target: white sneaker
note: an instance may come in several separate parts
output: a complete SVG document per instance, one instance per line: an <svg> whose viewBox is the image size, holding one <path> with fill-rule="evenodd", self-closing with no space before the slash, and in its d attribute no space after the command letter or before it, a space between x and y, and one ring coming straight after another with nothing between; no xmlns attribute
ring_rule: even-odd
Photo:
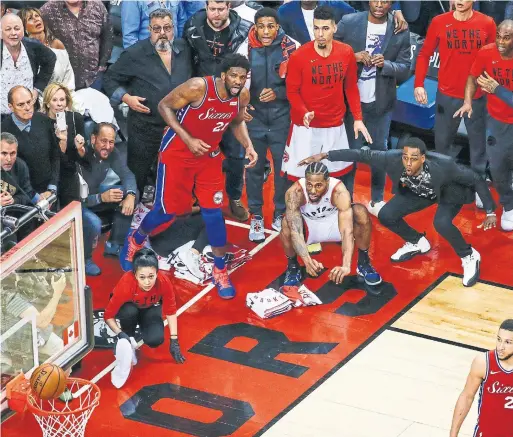
<svg viewBox="0 0 513 437"><path fill-rule="evenodd" d="M429 242L424 236L415 244L407 242L400 248L391 256L391 262L401 262L406 261L410 259L419 254L424 254L430 251L431 247Z"/></svg>
<svg viewBox="0 0 513 437"><path fill-rule="evenodd" d="M367 206L368 212L374 216L377 217L382 207L386 205L386 202L384 201L375 202L375 203L371 201Z"/></svg>
<svg viewBox="0 0 513 437"><path fill-rule="evenodd" d="M251 218L250 228L249 235L249 240L256 243L262 243L265 239L264 226L264 222L262 216L258 215L253 215Z"/></svg>
<svg viewBox="0 0 513 437"><path fill-rule="evenodd" d="M130 341L132 348L132 366L133 366L137 365L138 361L136 353L137 351L138 346L136 341L134 337L130 337Z"/></svg>
<svg viewBox="0 0 513 437"><path fill-rule="evenodd" d="M509 232L513 231L513 209L512 209L508 211L503 210L503 213L501 219L501 227L504 231Z"/></svg>
<svg viewBox="0 0 513 437"><path fill-rule="evenodd" d="M182 262L190 273L192 273L195 277L200 278L204 277L201 271L200 266L200 255L195 253L190 249L180 254L179 257Z"/></svg>
<svg viewBox="0 0 513 437"><path fill-rule="evenodd" d="M281 232L282 223L283 215L279 215L275 217L272 224L272 227L275 231L280 232Z"/></svg>
<svg viewBox="0 0 513 437"><path fill-rule="evenodd" d="M470 287L474 285L477 281L479 277L480 269L480 263L481 257L479 253L472 247L472 253L466 257L462 258L462 264L464 272L463 277L463 285L466 287Z"/></svg>
<svg viewBox="0 0 513 437"><path fill-rule="evenodd" d="M132 366L133 352L132 346L131 342L125 339L119 339L116 345L116 352L115 350L116 362L115 367L111 374L111 380L113 385L118 389L122 387L126 382L130 374Z"/></svg>
<svg viewBox="0 0 513 437"><path fill-rule="evenodd" d="M482 209L484 209L484 207L481 199L477 192L475 195L475 201L477 208Z"/></svg>

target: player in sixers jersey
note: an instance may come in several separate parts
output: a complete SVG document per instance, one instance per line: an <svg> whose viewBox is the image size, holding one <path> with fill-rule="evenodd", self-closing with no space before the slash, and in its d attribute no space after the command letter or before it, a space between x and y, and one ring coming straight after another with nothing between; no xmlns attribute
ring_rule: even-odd
<svg viewBox="0 0 513 437"><path fill-rule="evenodd" d="M244 86L249 70L249 62L243 55L231 54L224 57L220 77L193 78L176 88L159 103L159 110L167 125L160 148L154 208L146 215L138 229L129 233L120 255L121 267L126 271L131 269L133 254L143 246L148 235L154 235L168 228L178 215L184 215L191 212L193 189L199 203L214 256L214 266L213 280L222 299L232 299L235 295L235 290L229 279L225 263L226 230L221 208L223 201L223 191L222 156L218 147L223 134L230 125L235 138L246 148L246 157L249 161L248 167L255 166L257 159L244 120L245 109L249 102L249 92Z"/></svg>
<svg viewBox="0 0 513 437"><path fill-rule="evenodd" d="M450 433L450 437L458 437L461 426L469 411L478 390L480 394L479 401L479 414L478 421L473 437L513 437L513 319L508 319L503 322L498 330L496 349L480 355L474 359L465 387L456 404Z"/></svg>

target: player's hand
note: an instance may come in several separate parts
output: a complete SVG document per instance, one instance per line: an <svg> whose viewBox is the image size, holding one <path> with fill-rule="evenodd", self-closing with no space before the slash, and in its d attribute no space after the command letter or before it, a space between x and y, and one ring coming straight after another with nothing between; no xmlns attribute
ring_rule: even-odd
<svg viewBox="0 0 513 437"><path fill-rule="evenodd" d="M327 158L327 154L325 153L319 153L321 154L317 154L304 159L298 163L298 166L302 166L307 165L314 162L321 162L322 160Z"/></svg>
<svg viewBox="0 0 513 437"><path fill-rule="evenodd" d="M252 110L254 110L254 108L252 105L248 104L245 108L243 118L245 122L249 122L253 120L253 116L247 111Z"/></svg>
<svg viewBox="0 0 513 437"><path fill-rule="evenodd" d="M384 65L385 60L383 55L382 54L379 54L372 56L371 61L373 66L380 68L382 68Z"/></svg>
<svg viewBox="0 0 513 437"><path fill-rule="evenodd" d="M419 104L427 104L428 102L428 97L426 91L424 87L416 87L414 90L414 96L416 100Z"/></svg>
<svg viewBox="0 0 513 437"><path fill-rule="evenodd" d="M311 277L317 277L319 272L321 272L324 268L323 264L315 260L316 259L309 258L309 260L304 260L306 271Z"/></svg>
<svg viewBox="0 0 513 437"><path fill-rule="evenodd" d="M50 191L46 191L42 193L39 194L42 199L39 200L45 200L49 198L52 194L52 192Z"/></svg>
<svg viewBox="0 0 513 437"><path fill-rule="evenodd" d="M403 15L401 11L395 11L394 14L394 21L395 25L394 34L397 34L402 32L408 29L408 24Z"/></svg>
<svg viewBox="0 0 513 437"><path fill-rule="evenodd" d="M484 91L491 94L494 94L496 89L499 85L500 84L485 71L482 75L477 78L477 83L481 88Z"/></svg>
<svg viewBox="0 0 513 437"><path fill-rule="evenodd" d="M245 158L249 160L249 163L244 167L247 168L251 168L255 166L257 162L258 158L258 155L254 149L253 146L249 146L246 150Z"/></svg>
<svg viewBox="0 0 513 437"><path fill-rule="evenodd" d="M362 120L355 120L354 123L354 127L355 139L357 139L359 135L359 133L361 133L368 144L372 144L372 138L369 133Z"/></svg>
<svg viewBox="0 0 513 437"><path fill-rule="evenodd" d="M51 281L51 285L53 290L53 296L56 297L60 298L66 286L66 277L63 273L56 281L52 275Z"/></svg>
<svg viewBox="0 0 513 437"><path fill-rule="evenodd" d="M371 55L366 51L356 52L355 55L357 63L361 63L365 66L367 67L371 67L372 66L372 62Z"/></svg>
<svg viewBox="0 0 513 437"><path fill-rule="evenodd" d="M106 191L102 193L101 194L100 196L103 203L118 203L122 201L123 199L123 191L120 189L114 188Z"/></svg>
<svg viewBox="0 0 513 437"><path fill-rule="evenodd" d="M171 338L170 343L170 353L175 361L179 364L183 364L185 361L185 357L182 355L179 344L178 339L175 339Z"/></svg>
<svg viewBox="0 0 513 437"><path fill-rule="evenodd" d="M10 205L14 203L14 200L11 194L5 191L2 191L0 197L0 204L2 207L5 206Z"/></svg>
<svg viewBox="0 0 513 437"><path fill-rule="evenodd" d="M196 156L201 156L208 152L210 150L211 146L201 140L196 138L192 138L187 144L188 147L191 152Z"/></svg>
<svg viewBox="0 0 513 437"><path fill-rule="evenodd" d="M342 266L337 266L339 267L335 267L330 271L329 278L329 279L337 284L341 284L343 280L345 276L346 276L350 273L350 269L348 267Z"/></svg>
<svg viewBox="0 0 513 437"><path fill-rule="evenodd" d="M309 126L314 117L314 112L312 111L313 112L308 112L304 115L303 122L304 126L308 128L309 128Z"/></svg>
<svg viewBox="0 0 513 437"><path fill-rule="evenodd" d="M265 103L270 102L276 99L276 95L273 89L269 88L264 88L261 93L259 97L259 99L260 101Z"/></svg>
<svg viewBox="0 0 513 437"><path fill-rule="evenodd" d="M472 112L472 105L468 103L465 102L460 109L459 109L454 113L453 118L462 117L466 114L468 114L468 118L471 118Z"/></svg>
<svg viewBox="0 0 513 437"><path fill-rule="evenodd" d="M135 196L132 194L128 194L125 198L120 204L121 208L121 213L126 216L128 216L132 215L135 207Z"/></svg>
<svg viewBox="0 0 513 437"><path fill-rule="evenodd" d="M128 334L122 331L117 334L117 336L118 340L125 339L130 342L130 338Z"/></svg>
<svg viewBox="0 0 513 437"><path fill-rule="evenodd" d="M146 106L141 103L141 102L145 102L146 98L137 96L133 96L126 94L125 94L121 100L125 103L134 111L147 114L150 113L150 109Z"/></svg>
<svg viewBox="0 0 513 437"><path fill-rule="evenodd" d="M481 228L485 231L496 227L497 223L497 219L496 215L489 215L491 216L487 216L480 226L479 224L478 227L480 230Z"/></svg>

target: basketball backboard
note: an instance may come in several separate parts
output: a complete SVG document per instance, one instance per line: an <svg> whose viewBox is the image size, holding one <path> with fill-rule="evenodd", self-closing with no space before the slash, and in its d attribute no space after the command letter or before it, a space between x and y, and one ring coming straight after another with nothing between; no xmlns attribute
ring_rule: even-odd
<svg viewBox="0 0 513 437"><path fill-rule="evenodd" d="M7 406L5 390L6 384L22 371L28 377L36 366L46 362L54 363L66 369L74 365L94 347L94 340L92 318L92 299L90 291L86 288L83 249L82 218L81 207L78 202L73 202L1 257L0 330L1 410L3 420L9 413Z"/></svg>

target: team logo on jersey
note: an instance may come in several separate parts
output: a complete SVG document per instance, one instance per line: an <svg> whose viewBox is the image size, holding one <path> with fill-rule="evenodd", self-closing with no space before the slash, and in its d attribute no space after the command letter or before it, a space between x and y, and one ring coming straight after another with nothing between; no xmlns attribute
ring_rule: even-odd
<svg viewBox="0 0 513 437"><path fill-rule="evenodd" d="M234 102L230 102L231 107L232 106L236 106L238 102L236 101L232 101Z"/></svg>
<svg viewBox="0 0 513 437"><path fill-rule="evenodd" d="M227 120L231 119L233 115L232 113L218 112L213 108L211 106L206 112L199 115L198 118L200 120Z"/></svg>
<svg viewBox="0 0 513 437"><path fill-rule="evenodd" d="M217 149L209 153L209 156L212 158L214 158L220 154L221 152L220 148Z"/></svg>
<svg viewBox="0 0 513 437"><path fill-rule="evenodd" d="M219 191L215 193L213 197L213 200L216 205L221 205L223 202L223 192L221 191Z"/></svg>

